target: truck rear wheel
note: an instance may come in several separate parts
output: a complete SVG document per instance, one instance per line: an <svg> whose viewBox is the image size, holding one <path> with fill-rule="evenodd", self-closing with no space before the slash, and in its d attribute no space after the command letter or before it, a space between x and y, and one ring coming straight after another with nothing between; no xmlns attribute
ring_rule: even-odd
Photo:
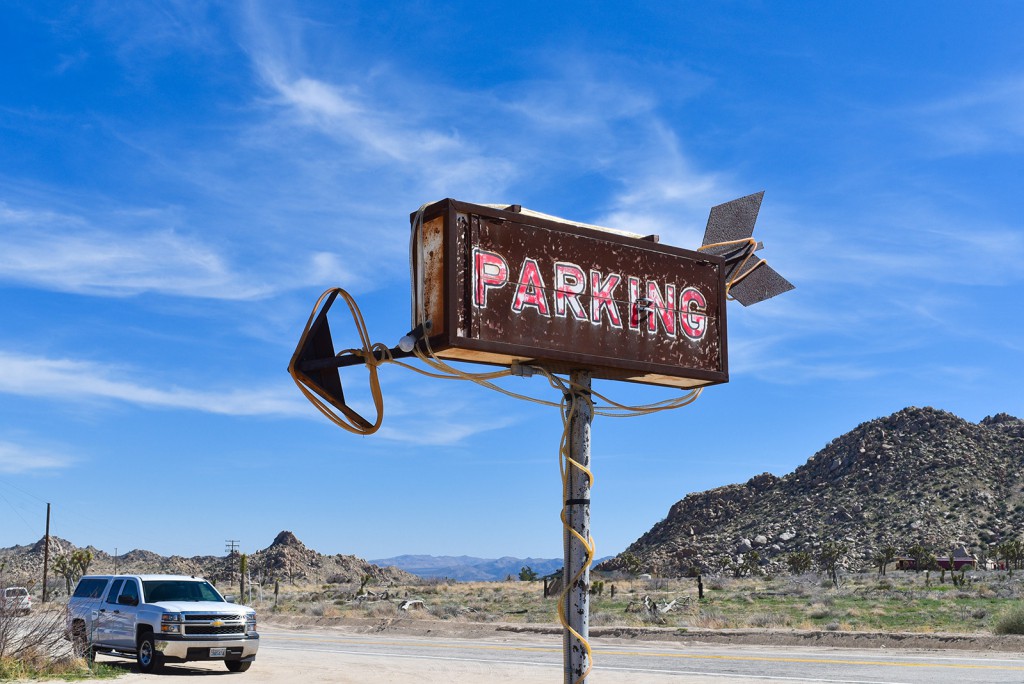
<svg viewBox="0 0 1024 684"><path fill-rule="evenodd" d="M252 664L251 661L225 660L225 664L228 670L232 672L244 672L248 670Z"/></svg>
<svg viewBox="0 0 1024 684"><path fill-rule="evenodd" d="M162 655L155 648L154 636L152 632L145 632L139 638L137 645L137 662L140 672L145 673L152 673L158 670L162 665Z"/></svg>

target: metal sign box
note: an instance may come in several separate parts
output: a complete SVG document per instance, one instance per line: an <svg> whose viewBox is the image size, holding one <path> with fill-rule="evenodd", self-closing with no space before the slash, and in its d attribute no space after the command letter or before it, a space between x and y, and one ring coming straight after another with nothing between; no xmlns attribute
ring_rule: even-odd
<svg viewBox="0 0 1024 684"><path fill-rule="evenodd" d="M727 382L725 269L721 257L660 244L656 241L518 211L518 206L502 209L445 199L412 214L413 327L430 321L429 342L439 358L508 366L515 361L543 366L556 373L589 368L594 377L674 387L689 388Z"/></svg>

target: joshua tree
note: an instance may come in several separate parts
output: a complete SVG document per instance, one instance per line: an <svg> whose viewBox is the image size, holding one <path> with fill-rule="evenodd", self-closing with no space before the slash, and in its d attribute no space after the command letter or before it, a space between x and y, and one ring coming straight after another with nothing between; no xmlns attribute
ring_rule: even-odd
<svg viewBox="0 0 1024 684"><path fill-rule="evenodd" d="M63 554L55 557L54 562L54 566L56 573L64 577L66 584L67 593L70 595L73 584L77 583L78 579L87 572L89 566L93 559L93 555L91 551L84 549L80 549L68 554Z"/></svg>
<svg viewBox="0 0 1024 684"><path fill-rule="evenodd" d="M642 568L642 564L639 558L631 552L627 551L620 555L620 559L627 573L634 576L640 574Z"/></svg>
<svg viewBox="0 0 1024 684"><path fill-rule="evenodd" d="M248 560L247 555L243 553L244 554L240 554L239 566L240 576L240 587L239 602L245 602L245 593L248 568Z"/></svg>
<svg viewBox="0 0 1024 684"><path fill-rule="evenodd" d="M826 542L819 553L819 563L822 571L826 573L832 582L834 587L838 588L839 584L838 575L838 570L844 558L848 552L848 547L844 544L837 542Z"/></svg>
<svg viewBox="0 0 1024 684"><path fill-rule="evenodd" d="M787 557L787 564L791 573L795 575L799 575L809 572L813 563L811 555L804 551L790 553Z"/></svg>
<svg viewBox="0 0 1024 684"><path fill-rule="evenodd" d="M891 545L887 545L876 552L873 557L873 562L879 571L879 575L885 575L887 567L895 558L897 552L895 547Z"/></svg>
<svg viewBox="0 0 1024 684"><path fill-rule="evenodd" d="M915 571L920 572L920 571L929 569L928 557L931 555L928 549L924 547L921 543L917 543L910 547L907 552L909 557L913 559L915 564Z"/></svg>

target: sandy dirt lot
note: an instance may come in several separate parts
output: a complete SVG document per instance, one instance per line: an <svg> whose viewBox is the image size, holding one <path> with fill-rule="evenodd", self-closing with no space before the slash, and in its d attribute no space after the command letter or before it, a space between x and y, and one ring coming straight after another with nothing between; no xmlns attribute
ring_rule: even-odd
<svg viewBox="0 0 1024 684"><path fill-rule="evenodd" d="M325 682L348 684L453 684L484 682L514 682L518 684L554 684L562 681L561 664L531 663L527 653L513 663L502 663L484 656L485 663L448 660L441 657L403 658L374 657L319 648L313 643L308 650L274 648L275 635L264 636L257 660L249 671L243 674L232 674L219 662L193 663L166 666L160 674L143 675L136 672L134 662L101 655L98 661L124 668L126 675L114 681L128 683L147 681L174 681L180 677L196 677L247 684L290 682ZM679 684L680 677L645 673L638 679L637 673L601 672L591 676L591 681L607 684L635 684L640 681L652 684ZM504 648L514 648L518 642L525 647L537 641L528 635L509 635L491 642ZM722 684L722 678L686 678L689 684ZM285 630L285 634L300 637L310 633L305 630ZM760 684L757 680L745 679L746 684ZM281 633L274 629L279 641Z"/></svg>

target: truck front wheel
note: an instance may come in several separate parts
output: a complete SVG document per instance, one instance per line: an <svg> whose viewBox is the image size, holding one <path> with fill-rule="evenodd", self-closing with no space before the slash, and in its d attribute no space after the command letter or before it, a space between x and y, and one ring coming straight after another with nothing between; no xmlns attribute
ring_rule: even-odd
<svg viewBox="0 0 1024 684"><path fill-rule="evenodd" d="M137 646L137 662L140 672L145 673L152 673L158 670L162 664L162 654L156 651L155 646L154 637L152 632L145 632L139 638Z"/></svg>
<svg viewBox="0 0 1024 684"><path fill-rule="evenodd" d="M88 640L85 623L80 620L75 620L72 627L72 642L75 655L84 659L87 664L91 664L95 657L94 651Z"/></svg>
<svg viewBox="0 0 1024 684"><path fill-rule="evenodd" d="M251 661L225 660L225 663L228 670L232 672L244 672L248 670L252 664Z"/></svg>

